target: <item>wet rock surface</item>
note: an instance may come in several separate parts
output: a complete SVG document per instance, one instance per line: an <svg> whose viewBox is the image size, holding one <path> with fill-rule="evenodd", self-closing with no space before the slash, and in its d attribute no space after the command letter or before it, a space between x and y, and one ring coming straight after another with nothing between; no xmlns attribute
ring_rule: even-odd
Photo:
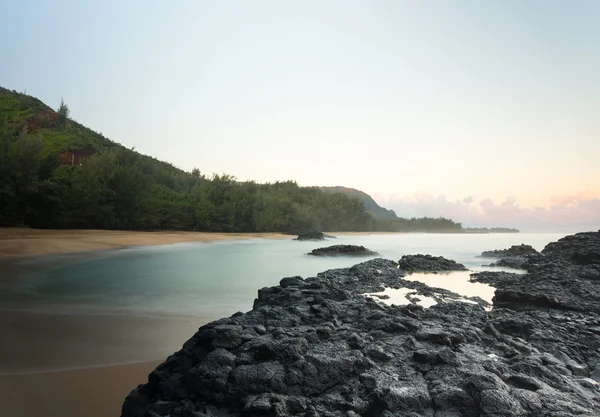
<svg viewBox="0 0 600 417"><path fill-rule="evenodd" d="M195 417L218 416L274 416L407 417L596 416L600 415L600 360L599 269L594 250L600 250L600 232L549 244L544 263L531 267L527 275L491 272L474 274L472 279L498 285L493 310L487 311L479 304L450 301L456 294L403 279L404 273L396 262L377 258L348 268L325 271L312 278L290 277L282 279L279 286L260 289L253 309L205 325L173 355L149 375L148 383L132 391L123 405L122 417L145 416ZM382 291L385 287L410 288L421 294L436 293L442 302L427 309L417 305L387 306L362 295Z"/></svg>
<svg viewBox="0 0 600 417"><path fill-rule="evenodd" d="M514 245L507 249L502 250L498 250L486 251L482 252L481 257L487 257L500 258L518 256L524 256L539 253L533 247L529 245L522 244L520 245Z"/></svg>
<svg viewBox="0 0 600 417"><path fill-rule="evenodd" d="M468 270L465 266L452 260L439 256L416 254L418 255L404 255L399 261L399 268L408 272L437 272L464 271Z"/></svg>
<svg viewBox="0 0 600 417"><path fill-rule="evenodd" d="M313 250L307 255L320 256L371 256L378 255L377 252L372 251L368 249L363 246L351 245L333 245L328 247L318 248Z"/></svg>
<svg viewBox="0 0 600 417"><path fill-rule="evenodd" d="M529 245L522 244L520 245L512 245L509 249L488 251L484 251L480 256L484 258L500 258L499 260L485 266L492 266L517 269L528 269L533 266L544 261L545 255L539 252Z"/></svg>

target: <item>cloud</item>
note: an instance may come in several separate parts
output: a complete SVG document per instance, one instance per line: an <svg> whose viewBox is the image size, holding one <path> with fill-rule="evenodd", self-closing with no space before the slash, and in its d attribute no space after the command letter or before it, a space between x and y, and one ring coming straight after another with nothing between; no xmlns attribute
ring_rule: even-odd
<svg viewBox="0 0 600 417"><path fill-rule="evenodd" d="M515 227L525 231L567 231L596 230L600 229L600 198L594 193L582 193L570 195L555 196L550 199L551 203L548 207L522 207L515 198L509 197L499 204L488 198L478 198L474 196L469 196L461 199L451 200L444 195L436 196L421 192L410 196L400 198L396 197L386 200L382 205L395 211L400 217L447 217L471 227Z"/></svg>

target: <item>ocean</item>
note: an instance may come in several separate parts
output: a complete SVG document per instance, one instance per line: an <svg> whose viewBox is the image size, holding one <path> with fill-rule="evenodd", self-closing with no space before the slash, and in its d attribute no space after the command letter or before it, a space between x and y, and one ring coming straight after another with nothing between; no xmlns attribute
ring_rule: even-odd
<svg viewBox="0 0 600 417"><path fill-rule="evenodd" d="M158 246L136 247L68 257L43 268L35 268L35 260L25 268L28 272L17 280L0 288L0 307L15 308L57 313L152 315L170 314L216 318L250 310L259 288L278 285L281 278L292 276L312 277L326 269L348 267L371 258L334 257L324 258L306 255L314 248L335 244L351 244L362 245L379 253L381 257L397 261L403 255L420 253L446 257L462 263L473 272L492 269L481 265L491 263L490 259L477 257L485 250L503 249L515 244L527 243L540 250L548 243L565 236L559 233L480 234L412 234L381 234L354 236L344 236L320 242L304 242L289 240L254 239L208 243L189 243ZM493 295L493 288L485 294L479 294L476 284L469 284L463 273L456 276L431 276L431 284L452 290L468 296L481 295L488 299Z"/></svg>

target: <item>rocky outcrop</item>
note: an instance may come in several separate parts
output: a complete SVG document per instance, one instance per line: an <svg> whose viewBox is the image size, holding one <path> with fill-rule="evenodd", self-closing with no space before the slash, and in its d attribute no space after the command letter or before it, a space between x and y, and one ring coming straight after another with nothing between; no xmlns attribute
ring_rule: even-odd
<svg viewBox="0 0 600 417"><path fill-rule="evenodd" d="M291 277L282 279L278 286L260 289L252 311L235 315L205 325L174 354L149 375L148 382L132 391L123 405L122 417L291 416L355 417L360 416L447 417L600 416L600 300L598 266L592 253L584 249L600 244L600 233L548 247L546 262L532 268L527 275L491 272L473 275L474 280L493 283L499 287L492 311L486 311L481 303L457 302L459 295L403 279L404 272L395 261L375 259L347 268L326 271L312 278ZM438 304L426 309L418 305L388 306L363 295L382 291L385 287L414 289L415 293L437 297ZM588 264L564 252L575 254L574 245L585 251Z"/></svg>
<svg viewBox="0 0 600 417"><path fill-rule="evenodd" d="M524 256L532 254L539 254L533 247L529 245L522 244L520 245L514 245L507 249L502 250L498 250L486 251L482 252L481 257L492 257L499 258L519 256Z"/></svg>
<svg viewBox="0 0 600 417"><path fill-rule="evenodd" d="M435 256L418 254L416 255L405 255L398 261L400 269L407 272L433 272L456 271L463 271L468 270L465 266L452 260L447 259L441 256Z"/></svg>
<svg viewBox="0 0 600 417"><path fill-rule="evenodd" d="M539 253L520 256L512 256L504 257L495 262L490 263L488 266L500 267L518 269L522 269L526 270L544 261L545 255Z"/></svg>
<svg viewBox="0 0 600 417"><path fill-rule="evenodd" d="M294 240L300 240L298 241L309 240L323 240L325 239L325 235L320 231L316 230L309 230L299 234Z"/></svg>
<svg viewBox="0 0 600 417"><path fill-rule="evenodd" d="M363 246L351 245L333 245L328 247L318 248L313 250L307 255L320 256L373 256L378 255L377 252L372 251L368 249Z"/></svg>
<svg viewBox="0 0 600 417"><path fill-rule="evenodd" d="M578 265L600 265L600 241L598 238L600 230L597 232L580 233L565 237L555 242L550 243L543 249L542 254L552 259L563 259Z"/></svg>
<svg viewBox="0 0 600 417"><path fill-rule="evenodd" d="M529 272L525 275L510 274L504 273L500 274L487 272L474 274L472 279L479 282L487 282L498 288L494 300L494 305L516 309L557 309L565 311L576 311L600 313L600 232L589 232L569 236L547 245L535 262L529 262L522 266Z"/></svg>
<svg viewBox="0 0 600 417"><path fill-rule="evenodd" d="M520 244L522 245L512 245L509 249L488 251L484 251L481 255L481 257L494 258L500 258L499 260L486 266L492 266L519 269L527 269L531 266L539 263L543 261L544 255L538 252L531 245Z"/></svg>

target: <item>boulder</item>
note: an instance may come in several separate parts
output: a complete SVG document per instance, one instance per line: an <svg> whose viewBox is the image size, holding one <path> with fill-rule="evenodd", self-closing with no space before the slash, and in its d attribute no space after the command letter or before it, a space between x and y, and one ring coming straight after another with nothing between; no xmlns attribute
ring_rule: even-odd
<svg viewBox="0 0 600 417"><path fill-rule="evenodd" d="M507 249L502 250L498 250L486 251L482 252L481 257L491 257L495 258L514 257L524 256L532 254L539 254L533 247L529 245L522 244L520 245L514 245Z"/></svg>
<svg viewBox="0 0 600 417"><path fill-rule="evenodd" d="M363 246L349 245L334 245L326 247L318 248L311 251L308 255L319 256L371 256L378 255L377 252L372 251L368 249Z"/></svg>
<svg viewBox="0 0 600 417"><path fill-rule="evenodd" d="M416 255L405 255L398 261L400 270L401 269L408 272L432 272L455 271L464 271L468 270L465 266L452 260L447 259L441 256L435 256L418 254Z"/></svg>

